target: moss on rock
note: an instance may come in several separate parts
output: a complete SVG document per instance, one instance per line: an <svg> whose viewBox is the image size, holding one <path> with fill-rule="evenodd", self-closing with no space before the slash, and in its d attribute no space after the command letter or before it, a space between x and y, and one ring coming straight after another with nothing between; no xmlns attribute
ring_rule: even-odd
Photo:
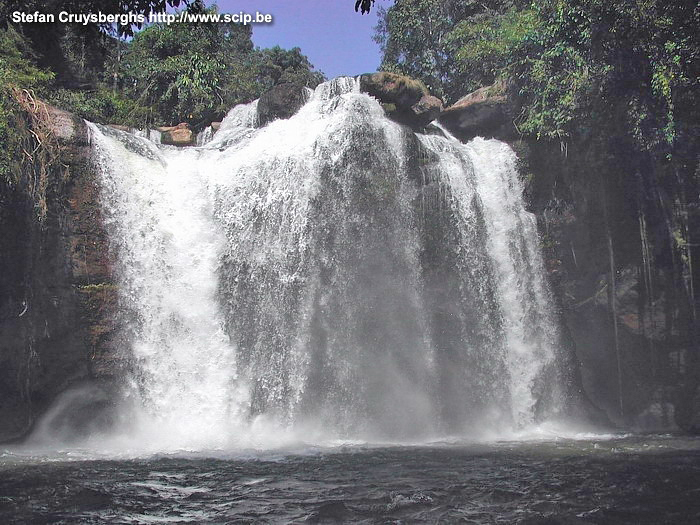
<svg viewBox="0 0 700 525"><path fill-rule="evenodd" d="M417 129L421 129L437 118L442 110L442 101L431 95L425 85L420 81L407 76L389 72L380 72L371 74L365 74L360 77L360 90L378 99L389 118Z"/></svg>

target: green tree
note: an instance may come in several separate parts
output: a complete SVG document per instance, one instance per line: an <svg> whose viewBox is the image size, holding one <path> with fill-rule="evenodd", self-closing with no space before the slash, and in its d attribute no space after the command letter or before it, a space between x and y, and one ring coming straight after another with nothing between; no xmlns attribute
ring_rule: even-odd
<svg viewBox="0 0 700 525"><path fill-rule="evenodd" d="M509 0L398 0L389 9L379 8L379 23L375 32L375 41L381 45L383 58L380 69L405 74L422 80L431 91L449 101L453 101L481 84L481 66L476 73L471 69L460 68L455 56L464 39L455 38L452 34L457 23L481 24L504 13L515 4ZM470 26L462 26L464 32Z"/></svg>
<svg viewBox="0 0 700 525"><path fill-rule="evenodd" d="M697 30L700 19L700 11L693 1L666 2L661 0L630 2L622 0L551 0L537 6L534 12L537 18L517 41L509 42L509 58L503 73L512 80L522 108L521 126L523 131L545 137L568 137L605 126L619 128L613 132L631 135L640 149L670 153L680 127L686 127L697 120L696 99L700 73L700 36Z"/></svg>
<svg viewBox="0 0 700 525"><path fill-rule="evenodd" d="M278 46L268 49L254 49L251 39L251 27L238 24L222 24L185 24L156 24L137 33L120 62L118 75L124 92L139 103L153 109L152 121L172 124L183 121L197 127L220 118L235 104L252 100L274 85L289 82L315 88L325 78L321 72L316 71L298 47L287 51Z"/></svg>
<svg viewBox="0 0 700 525"><path fill-rule="evenodd" d="M0 28L6 27L10 14L14 11L51 13L56 15L62 11L70 13L95 13L99 11L108 14L123 14L130 13L143 15L147 18L150 13L164 12L167 7L177 8L182 6L193 12L201 12L204 8L204 0L4 0L0 5ZM130 36L134 35L134 28L141 28L143 24L133 24L114 27L109 23L84 26L86 28L97 28L110 33L117 32L123 35ZM51 34L55 27L62 24L42 24L44 34ZM28 25L23 29L30 29L32 25ZM40 29L37 34L41 33Z"/></svg>
<svg viewBox="0 0 700 525"><path fill-rule="evenodd" d="M221 115L236 103L249 100L257 95L256 67L250 27L232 23L228 24L191 23L187 24L158 24L151 26L136 34L122 61L122 81L124 91L141 103L153 108L155 120L167 123L188 122L196 126L204 124Z"/></svg>
<svg viewBox="0 0 700 525"><path fill-rule="evenodd" d="M53 80L53 74L38 68L31 49L19 33L12 28L0 30L0 189L4 188L6 184L12 184L19 161L22 157L21 144L21 137L18 130L21 126L20 121L19 109L14 97L16 90L27 89L34 89L40 94L45 94Z"/></svg>
<svg viewBox="0 0 700 525"><path fill-rule="evenodd" d="M38 65L55 73L57 86L69 89L94 89L104 68L104 61L110 49L111 40L108 35L132 36L136 28L141 28L142 24L114 25L106 23L100 24L68 24L55 22L43 24L29 23L12 24L27 38L37 59ZM13 11L32 12L37 11L57 16L62 11L70 13L81 13L140 14L147 18L150 13L165 11L166 7L184 6L189 10L202 10L201 0L10 0L0 2L0 28L7 26L10 20L9 16Z"/></svg>
<svg viewBox="0 0 700 525"><path fill-rule="evenodd" d="M275 85L289 82L313 88L325 80L324 73L316 71L306 56L301 53L301 49L297 47L287 50L275 45L275 47L257 50L258 56L259 80L263 89L267 89Z"/></svg>
<svg viewBox="0 0 700 525"><path fill-rule="evenodd" d="M460 94L465 94L483 86L492 84L502 73L504 69L510 62L514 48L519 45L526 36L530 34L539 22L536 12L531 8L519 8L509 2L503 2L499 7L471 14L458 23L455 28L448 33L447 40L453 49L454 69L454 78L448 80L448 84L455 86Z"/></svg>

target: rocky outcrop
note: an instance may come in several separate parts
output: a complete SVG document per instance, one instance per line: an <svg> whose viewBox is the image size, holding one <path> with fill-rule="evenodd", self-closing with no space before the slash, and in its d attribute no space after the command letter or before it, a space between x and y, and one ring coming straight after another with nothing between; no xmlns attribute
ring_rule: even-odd
<svg viewBox="0 0 700 525"><path fill-rule="evenodd" d="M294 115L308 100L308 93L306 87L292 83L283 83L275 86L261 95L258 102L257 108L258 122L261 127L277 119L287 119Z"/></svg>
<svg viewBox="0 0 700 525"><path fill-rule="evenodd" d="M187 123L181 123L172 127L160 127L156 128L161 134L161 143L167 145L172 145L180 147L192 146L196 145L196 136Z"/></svg>
<svg viewBox="0 0 700 525"><path fill-rule="evenodd" d="M441 113L443 109L443 104L441 99L431 95L424 95L418 102L411 107L411 112L414 117L415 115L415 122L418 127L424 127L436 119Z"/></svg>
<svg viewBox="0 0 700 525"><path fill-rule="evenodd" d="M365 74L360 77L360 90L378 99L382 104L388 116L394 120L410 126L415 129L422 129L436 119L440 114L443 108L443 102L438 98L431 95L427 89L421 82L406 76L387 72L380 72L371 74Z"/></svg>
<svg viewBox="0 0 700 525"><path fill-rule="evenodd" d="M504 140L510 140L516 137L517 131L510 116L508 101L506 95L506 87L502 82L479 89L465 96L443 111L439 118L439 122L454 135L464 142L478 136L486 138L498 138Z"/></svg>
<svg viewBox="0 0 700 525"><path fill-rule="evenodd" d="M365 74L360 77L360 89L379 100L383 103L394 104L402 108L409 108L416 104L423 96L430 95L424 83L406 76L388 72L376 72L378 73Z"/></svg>
<svg viewBox="0 0 700 525"><path fill-rule="evenodd" d="M3 183L0 210L0 236L3 240L0 261L0 442L21 437L30 429L37 417L57 395L72 385L86 380L107 381L117 373L116 353L119 346L115 329L116 291L112 281L112 266L108 255L107 240L99 207L99 193L91 160L88 131L83 121L68 113L40 103L34 103L35 113L27 116L27 121L41 141L16 184Z"/></svg>

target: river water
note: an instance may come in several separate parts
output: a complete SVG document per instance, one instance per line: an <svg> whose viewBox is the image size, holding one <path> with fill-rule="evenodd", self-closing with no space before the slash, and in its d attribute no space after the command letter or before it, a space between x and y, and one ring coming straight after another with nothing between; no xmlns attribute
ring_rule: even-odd
<svg viewBox="0 0 700 525"><path fill-rule="evenodd" d="M629 435L478 443L437 443L413 446L374 446L355 444L267 451L177 453L117 459L77 450L48 454L13 449L0 453L0 523L372 523L511 523L534 524L635 523L700 523L700 439L661 435L633 436Z"/></svg>

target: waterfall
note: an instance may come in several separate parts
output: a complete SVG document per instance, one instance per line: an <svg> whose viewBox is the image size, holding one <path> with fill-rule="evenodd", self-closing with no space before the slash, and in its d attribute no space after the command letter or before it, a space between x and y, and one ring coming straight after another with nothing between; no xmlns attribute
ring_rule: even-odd
<svg viewBox="0 0 700 525"><path fill-rule="evenodd" d="M91 125L96 162L100 166L102 207L114 254L127 340L134 367L126 392L141 408L137 419L153 439L178 446L223 447L262 421L273 422L276 429L304 429L305 434L344 439L425 439L448 435L476 436L529 425L557 410L558 388L556 369L557 337L533 216L525 210L513 152L500 141L477 139L464 146L439 127L418 135L386 118L379 102L359 92L359 83L350 77L322 83L294 117L258 127L257 102L232 108L215 135L195 148L177 149L107 127Z"/></svg>

